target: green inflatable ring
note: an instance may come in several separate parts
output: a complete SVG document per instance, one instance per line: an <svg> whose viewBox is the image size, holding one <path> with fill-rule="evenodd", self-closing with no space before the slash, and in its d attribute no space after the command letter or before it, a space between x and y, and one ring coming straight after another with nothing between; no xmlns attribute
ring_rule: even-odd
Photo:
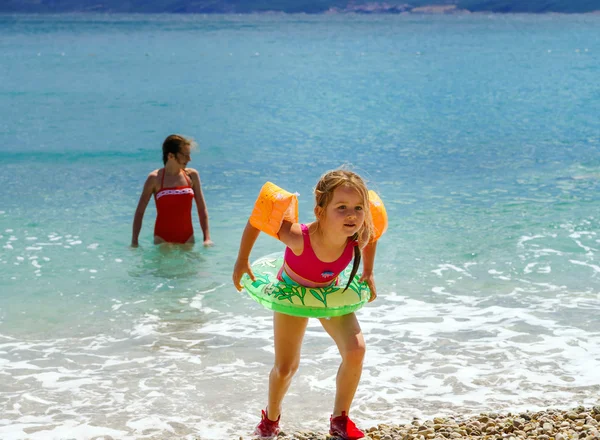
<svg viewBox="0 0 600 440"><path fill-rule="evenodd" d="M339 285L320 288L305 287L296 283L283 282L277 279L277 275L283 264L283 253L277 253L263 257L252 263L251 268L257 280L252 281L248 275L244 274L241 283L251 297L266 308L284 314L301 317L327 318L345 315L356 311L369 301L371 294L366 283L359 283L359 276L356 275L347 290L344 290L351 272L351 266L347 267L339 276Z"/></svg>

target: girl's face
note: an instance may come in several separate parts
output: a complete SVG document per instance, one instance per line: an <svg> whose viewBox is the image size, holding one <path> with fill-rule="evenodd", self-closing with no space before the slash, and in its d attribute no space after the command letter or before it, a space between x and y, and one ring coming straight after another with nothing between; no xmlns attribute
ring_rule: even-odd
<svg viewBox="0 0 600 440"><path fill-rule="evenodd" d="M347 237L351 236L360 230L364 222L365 217L364 206L364 201L358 190L344 186L340 186L334 190L333 196L325 211L323 221L327 230L333 233L340 233Z"/></svg>
<svg viewBox="0 0 600 440"><path fill-rule="evenodd" d="M176 161L181 168L185 169L187 165L191 160L191 145L183 145L178 153L174 154L170 154L169 157Z"/></svg>

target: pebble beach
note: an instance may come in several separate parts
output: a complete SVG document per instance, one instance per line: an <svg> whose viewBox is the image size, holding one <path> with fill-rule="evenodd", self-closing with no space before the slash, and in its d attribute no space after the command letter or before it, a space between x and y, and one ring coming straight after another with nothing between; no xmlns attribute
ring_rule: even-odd
<svg viewBox="0 0 600 440"><path fill-rule="evenodd" d="M406 424L381 424L366 429L367 434L364 440L433 440L456 439L493 440L557 440L600 439L600 405L589 408L581 406L567 410L549 409L537 412L527 412L515 414L483 413L465 418L455 417L437 417L427 420L416 419ZM305 432L287 433L283 430L277 438L281 440L333 440L338 439L322 432ZM253 439L257 437L240 436L239 440Z"/></svg>

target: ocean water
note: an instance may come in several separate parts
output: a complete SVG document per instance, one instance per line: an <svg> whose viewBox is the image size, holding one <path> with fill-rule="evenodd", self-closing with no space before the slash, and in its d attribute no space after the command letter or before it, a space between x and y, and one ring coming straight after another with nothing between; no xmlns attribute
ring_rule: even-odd
<svg viewBox="0 0 600 440"><path fill-rule="evenodd" d="M412 418L598 404L600 390L600 19L597 15L346 16L0 15L0 362L0 439L229 439L249 436L266 402L267 378L273 360L271 314L232 286L231 273L241 233L261 184L268 179L300 195L300 220L312 220L312 188L323 171L346 164L364 176L385 201L390 220L389 230L380 242L376 261L377 301L357 312L369 347L352 414L361 427L384 422L406 423ZM190 165L199 170L209 210L213 248L163 248L152 246L153 201L147 210L139 249L129 249L132 216L147 173L161 165L161 142L170 132L191 135L200 143ZM308 326L300 369L285 400L282 421L285 430L327 430L340 356L316 321ZM283 249L275 239L260 237L252 258Z"/></svg>

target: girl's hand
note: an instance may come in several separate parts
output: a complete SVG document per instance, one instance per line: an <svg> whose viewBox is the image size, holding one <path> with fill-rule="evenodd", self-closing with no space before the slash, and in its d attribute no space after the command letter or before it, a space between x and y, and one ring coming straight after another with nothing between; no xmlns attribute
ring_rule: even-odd
<svg viewBox="0 0 600 440"><path fill-rule="evenodd" d="M363 273L359 281L360 282L366 282L371 292L371 296L369 302L370 302L374 301L377 297L377 296L374 277L373 273Z"/></svg>
<svg viewBox="0 0 600 440"><path fill-rule="evenodd" d="M244 273L247 273L253 281L255 281L255 277L250 267L248 260L243 260L237 259L234 268L232 278L234 286L238 291L242 291L242 286L240 283L242 277Z"/></svg>

